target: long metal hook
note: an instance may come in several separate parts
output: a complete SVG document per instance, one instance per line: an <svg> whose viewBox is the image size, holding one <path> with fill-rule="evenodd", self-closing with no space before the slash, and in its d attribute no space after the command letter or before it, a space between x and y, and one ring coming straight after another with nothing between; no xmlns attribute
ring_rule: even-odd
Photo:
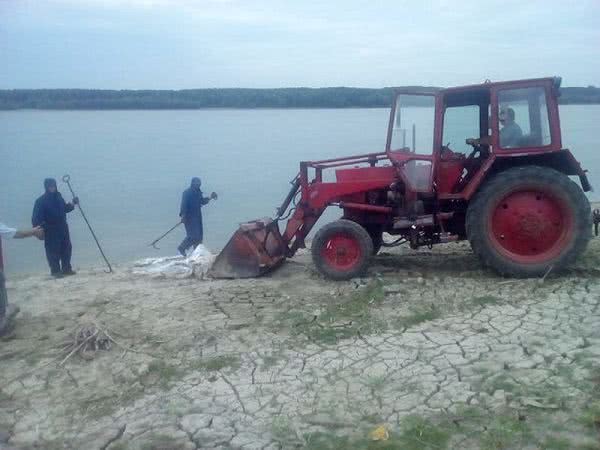
<svg viewBox="0 0 600 450"><path fill-rule="evenodd" d="M149 244L149 246L151 246L156 249L159 250L160 248L156 246L156 244L170 233L180 225L181 225L182 222L179 222L172 227L166 232Z"/></svg>
<svg viewBox="0 0 600 450"><path fill-rule="evenodd" d="M92 235L99 250L105 262L108 267L108 271L105 270L105 273L113 273L113 270L97 238L95 233L90 224L78 201L77 206ZM73 197L77 197L70 183L70 175L66 174L62 178L62 182L66 183Z"/></svg>

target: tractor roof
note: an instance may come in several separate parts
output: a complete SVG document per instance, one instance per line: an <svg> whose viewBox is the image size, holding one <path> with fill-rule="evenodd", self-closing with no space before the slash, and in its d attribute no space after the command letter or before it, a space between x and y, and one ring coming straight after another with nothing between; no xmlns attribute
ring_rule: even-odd
<svg viewBox="0 0 600 450"><path fill-rule="evenodd" d="M539 78L525 79L505 81L493 82L487 80L483 83L478 84L445 88L440 90L444 91L467 90L494 87L509 87L515 85L520 85L525 83L529 84L533 83L537 83L542 84L551 83L559 88L562 80L561 77L545 77L543 78Z"/></svg>
<svg viewBox="0 0 600 450"><path fill-rule="evenodd" d="M552 83L555 88L559 88L562 80L561 77L547 77L543 78L536 78L494 82L487 80L483 83L477 84L444 88L426 87L428 88L408 88L404 87L396 88L395 91L400 94L427 95L435 94L441 92L450 92L465 91L487 89L491 87L509 87L513 86L518 87L518 85L536 83L543 84Z"/></svg>

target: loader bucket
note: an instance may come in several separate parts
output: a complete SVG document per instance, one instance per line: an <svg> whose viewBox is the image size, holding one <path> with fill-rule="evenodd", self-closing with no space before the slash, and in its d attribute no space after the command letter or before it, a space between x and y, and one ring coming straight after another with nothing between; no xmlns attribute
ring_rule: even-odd
<svg viewBox="0 0 600 450"><path fill-rule="evenodd" d="M260 276L281 264L285 259L287 251L287 246L280 233L277 222L269 218L264 218L242 224L217 257L209 273L215 278L248 278Z"/></svg>

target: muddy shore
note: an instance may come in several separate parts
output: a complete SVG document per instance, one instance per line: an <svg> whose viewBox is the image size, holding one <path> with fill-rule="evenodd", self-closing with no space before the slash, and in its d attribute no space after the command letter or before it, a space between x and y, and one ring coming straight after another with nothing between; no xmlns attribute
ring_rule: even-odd
<svg viewBox="0 0 600 450"><path fill-rule="evenodd" d="M600 394L600 240L593 239L585 256L564 274L549 274L545 280L506 280L481 267L467 244L450 244L414 252L403 247L376 257L367 277L346 282L328 282L315 271L306 251L266 278L236 281L156 278L134 274L131 266L121 265L112 276L100 270L81 271L77 276L54 281L45 275L15 276L8 281L9 299L21 308L13 335L0 341L0 439L0 449L205 449L359 448L418 449L460 448L599 449ZM114 341L110 350L99 350L87 360L76 354L66 360L62 348L79 325L92 323L109 332ZM389 433L387 441L371 441L368 433L382 424Z"/></svg>

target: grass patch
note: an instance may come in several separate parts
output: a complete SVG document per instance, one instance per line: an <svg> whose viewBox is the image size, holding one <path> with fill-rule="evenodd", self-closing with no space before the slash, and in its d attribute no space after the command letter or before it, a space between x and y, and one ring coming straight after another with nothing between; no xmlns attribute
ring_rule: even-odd
<svg viewBox="0 0 600 450"><path fill-rule="evenodd" d="M164 434L159 434L155 433L147 436L146 439L149 440L141 445L141 450L174 450L178 448L181 448L179 443L172 437L168 435Z"/></svg>
<svg viewBox="0 0 600 450"><path fill-rule="evenodd" d="M118 442L110 445L109 450L128 450L128 444L127 444L123 442Z"/></svg>
<svg viewBox="0 0 600 450"><path fill-rule="evenodd" d="M600 432L600 401L596 401L589 405L585 408L580 420L583 425L588 429Z"/></svg>
<svg viewBox="0 0 600 450"><path fill-rule="evenodd" d="M481 434L481 450L498 450L519 448L523 448L524 444L531 439L531 431L525 421L522 421L515 417L507 415L500 415L493 418L491 422Z"/></svg>
<svg viewBox="0 0 600 450"><path fill-rule="evenodd" d="M561 438L551 436L546 438L543 442L540 447L544 450L570 450L573 448L573 444L569 440Z"/></svg>
<svg viewBox="0 0 600 450"><path fill-rule="evenodd" d="M438 414L431 417L411 416L405 417L397 428L388 429L390 438L386 441L370 441L369 432L383 421L375 415L363 414L360 422L353 427L355 431L351 432L347 429L319 431L299 437L286 419L274 424L273 433L277 435L279 442L299 447L304 444L303 448L310 450L437 450L467 448L486 450L508 450L526 448L545 450L600 450L600 443L596 442L598 434L595 423L597 409L591 407L589 418L585 421L588 427L594 428L594 432L582 433L582 424L575 419L568 422L569 428L561 429L562 419L558 418L559 422L555 422L555 413L536 409L526 411L507 409L488 410L480 406L464 406L449 414ZM570 437L578 436L577 442L569 441ZM571 427L578 424L578 428Z"/></svg>
<svg viewBox="0 0 600 450"><path fill-rule="evenodd" d="M361 418L361 422L374 425L384 422L384 420L381 415L380 415L376 413L368 413L364 412Z"/></svg>
<svg viewBox="0 0 600 450"><path fill-rule="evenodd" d="M339 299L326 298L323 302L323 310L317 316L295 311L289 311L278 316L277 325L285 324L289 327L293 335L302 335L314 342L331 345L337 344L341 340L361 334L367 335L387 329L386 323L372 316L372 308L381 304L385 297L382 281L376 280L346 297Z"/></svg>
<svg viewBox="0 0 600 450"><path fill-rule="evenodd" d="M399 434L390 429L390 438L385 441L373 441L369 439L367 429L360 433L366 437L354 438L350 436L339 436L332 432L317 432L309 434L304 437L306 444L304 448L310 450L346 450L350 449L357 450L442 450L447 448L451 433L447 430L439 427L430 420L415 416L411 416L406 418L402 426L402 432Z"/></svg>
<svg viewBox="0 0 600 450"><path fill-rule="evenodd" d="M420 311L413 311L410 315L406 316L402 316L396 319L395 325L397 329L406 329L428 321L434 320L440 317L440 311L433 305L427 309Z"/></svg>
<svg viewBox="0 0 600 450"><path fill-rule="evenodd" d="M118 395L107 395L96 397L92 397L84 399L78 403L78 410L73 414L77 417L81 415L95 419L111 415L120 408L125 407L132 404L144 395L144 388L140 383L134 382L129 386L124 387Z"/></svg>
<svg viewBox="0 0 600 450"><path fill-rule="evenodd" d="M271 427L271 433L274 439L281 444L289 444L298 443L296 433L289 420L287 417L279 416L274 418Z"/></svg>
<svg viewBox="0 0 600 450"><path fill-rule="evenodd" d="M232 355L221 355L213 357L204 358L197 360L192 364L192 368L196 370L203 370L211 372L218 371L227 368L235 368L239 367L240 363L239 357Z"/></svg>
<svg viewBox="0 0 600 450"><path fill-rule="evenodd" d="M416 416L408 416L405 420L402 426L403 430L402 434L398 437L398 441L402 450L425 450L446 449L451 435L450 431L444 427L434 424L431 420Z"/></svg>
<svg viewBox="0 0 600 450"><path fill-rule="evenodd" d="M472 299L472 303L475 305L483 307L489 305L494 305L499 303L503 300L499 298L491 295L486 295L482 296L479 296Z"/></svg>
<svg viewBox="0 0 600 450"><path fill-rule="evenodd" d="M278 362L282 359L282 355L269 355L267 356L263 356L262 359L261 371L266 371L276 366Z"/></svg>
<svg viewBox="0 0 600 450"><path fill-rule="evenodd" d="M148 371L146 375L145 374L146 381L156 379L162 387L167 387L173 379L178 378L182 373L180 369L172 365L166 363L162 360L155 360L150 363L148 367Z"/></svg>
<svg viewBox="0 0 600 450"><path fill-rule="evenodd" d="M366 384L372 392L373 391L378 391L382 389L386 384L386 376L382 375L380 376L372 376L366 379Z"/></svg>

